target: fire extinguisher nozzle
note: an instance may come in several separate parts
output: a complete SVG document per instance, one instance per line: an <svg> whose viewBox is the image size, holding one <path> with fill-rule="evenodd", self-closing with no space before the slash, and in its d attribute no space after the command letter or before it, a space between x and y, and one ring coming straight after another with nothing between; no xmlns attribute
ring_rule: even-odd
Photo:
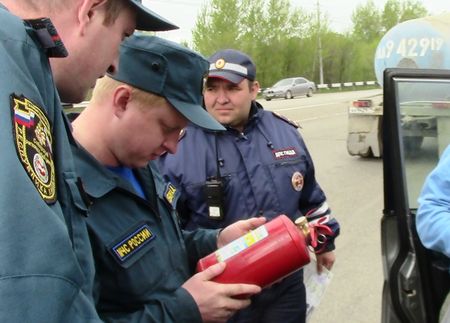
<svg viewBox="0 0 450 323"><path fill-rule="evenodd" d="M297 218L294 223L300 231L304 234L305 238L309 238L310 233L310 229L308 223L308 222L305 216L300 216L302 217Z"/></svg>

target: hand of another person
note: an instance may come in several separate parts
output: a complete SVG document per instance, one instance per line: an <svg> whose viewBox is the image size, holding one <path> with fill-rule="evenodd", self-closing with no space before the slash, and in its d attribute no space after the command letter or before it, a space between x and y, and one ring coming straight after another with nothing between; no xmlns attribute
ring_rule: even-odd
<svg viewBox="0 0 450 323"><path fill-rule="evenodd" d="M203 271L194 275L181 286L191 294L199 309L203 322L226 322L235 312L248 306L251 302L249 298L253 295L259 293L261 290L260 286L247 284L219 284L210 280L222 273L226 266L225 262L219 262Z"/></svg>
<svg viewBox="0 0 450 323"><path fill-rule="evenodd" d="M217 245L219 249L228 243L242 236L252 230L262 225L266 222L266 218L262 217L254 217L252 218L238 221L224 228L220 233L217 240Z"/></svg>
<svg viewBox="0 0 450 323"><path fill-rule="evenodd" d="M317 265L317 271L320 275L322 272L324 267L330 271L335 261L335 255L333 251L329 251L331 252L327 252L320 254L316 255Z"/></svg>

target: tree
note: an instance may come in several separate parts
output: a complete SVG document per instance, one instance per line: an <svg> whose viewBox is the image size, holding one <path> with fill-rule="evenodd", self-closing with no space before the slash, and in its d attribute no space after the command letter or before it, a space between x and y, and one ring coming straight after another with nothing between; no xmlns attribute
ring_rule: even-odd
<svg viewBox="0 0 450 323"><path fill-rule="evenodd" d="M399 0L388 0L385 5L383 10L382 17L382 23L384 32L386 32L387 31L400 22L400 15L402 6Z"/></svg>
<svg viewBox="0 0 450 323"><path fill-rule="evenodd" d="M376 39L379 39L382 33L381 22L381 15L379 11L372 0L368 0L365 5L359 5L355 10L352 15L352 21L354 25L353 29L353 33L354 37L359 40L365 42L371 42Z"/></svg>
<svg viewBox="0 0 450 323"><path fill-rule="evenodd" d="M401 0L388 0L385 5L383 10L382 17L383 33L386 32L397 24L406 20L408 20L423 17L427 15L427 11L423 5L419 1L413 0L399 1Z"/></svg>
<svg viewBox="0 0 450 323"><path fill-rule="evenodd" d="M194 48L198 51L208 56L217 50L223 48L234 48L239 47L239 38L240 32L239 28L240 24L240 14L238 0L212 0L210 5L204 5L197 19L192 35Z"/></svg>
<svg viewBox="0 0 450 323"><path fill-rule="evenodd" d="M421 2L414 0L408 0L404 2L403 1L402 12L400 19L400 22L407 20L423 17L427 15L428 13L426 9L422 4Z"/></svg>
<svg viewBox="0 0 450 323"><path fill-rule="evenodd" d="M313 58L315 47L303 46L304 38L308 36L306 31L310 29L310 21L309 16L305 14L299 9L291 6L290 0L212 0L209 4L205 5L198 16L193 32L193 45L196 50L207 56L220 49L227 48L233 48L245 52L251 56L257 66L258 79L263 86L267 86L280 78L289 76L305 75L307 71L301 70L309 57Z"/></svg>

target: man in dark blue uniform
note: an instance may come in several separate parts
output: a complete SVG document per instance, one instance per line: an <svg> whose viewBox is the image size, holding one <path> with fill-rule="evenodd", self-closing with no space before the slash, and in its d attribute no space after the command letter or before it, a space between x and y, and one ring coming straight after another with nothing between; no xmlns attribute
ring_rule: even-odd
<svg viewBox="0 0 450 323"><path fill-rule="evenodd" d="M76 0L72 1L24 0L2 0L0 4L0 147L0 179L0 255L0 322L100 322L92 298L94 267L85 221L87 210L80 181L74 170L69 141L74 141L70 135L69 126L63 115L57 88L66 102L84 98L85 93L114 61L119 44L124 36L133 32L137 23L138 27L148 29L148 21L153 21L153 27L165 29L173 26L145 8L137 1L110 0L104 1ZM93 62L79 49L87 49L92 53L108 53ZM49 57L55 57L55 65L50 68ZM77 86L69 86L68 81L73 82Z"/></svg>
<svg viewBox="0 0 450 323"><path fill-rule="evenodd" d="M210 67L204 94L206 108L211 115L228 129L223 133L214 133L189 124L179 144L179 150L176 155L166 155L161 160L162 170L182 193L178 205L186 229L223 227L238 220L258 215L271 219L280 214L285 214L294 220L304 214L311 224L319 223L328 226L333 233L328 235L317 248L316 253L319 272L324 267L330 269L334 262L334 238L339 234L339 225L332 217L324 194L315 179L313 162L295 124L271 112L265 110L255 101L260 86L256 79L256 69L249 55L230 49L217 52L209 59ZM237 313L230 321L234 322L288 322L297 323L305 321L306 302L302 271L298 271L254 297L251 307Z"/></svg>
<svg viewBox="0 0 450 323"><path fill-rule="evenodd" d="M222 263L194 276L192 269L198 259L210 253L220 246L265 222L262 218L239 222L226 228L222 231L201 229L190 232L180 230L175 209L178 193L173 185L163 180L154 162L150 162L166 152L175 153L181 129L185 127L188 120L211 131L225 129L202 108L202 86L209 64L203 57L175 43L155 37L135 35L125 41L121 47L118 72L98 81L89 105L73 122L73 134L82 147L74 149L77 170L83 179L87 195L91 202L91 216L87 219L97 271L97 309L102 319L109 322L223 322L237 310L249 305L249 299L236 299L236 295L251 295L260 292L259 286L240 284L220 284L212 282L212 278L221 273L224 268Z"/></svg>

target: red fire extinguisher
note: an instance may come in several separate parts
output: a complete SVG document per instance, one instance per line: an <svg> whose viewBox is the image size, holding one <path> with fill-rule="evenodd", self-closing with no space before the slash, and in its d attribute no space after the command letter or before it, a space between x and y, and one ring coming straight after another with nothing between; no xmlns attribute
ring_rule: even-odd
<svg viewBox="0 0 450 323"><path fill-rule="evenodd" d="M245 283L254 284L265 287L296 271L310 262L310 258L307 243L309 236L309 228L308 223L305 217L298 218L295 225L286 215L280 215L272 220L252 231L222 247L215 252L199 260L197 264L197 271L202 271L212 265L222 261L224 261L228 264L223 273L214 278L214 281L222 283Z"/></svg>

